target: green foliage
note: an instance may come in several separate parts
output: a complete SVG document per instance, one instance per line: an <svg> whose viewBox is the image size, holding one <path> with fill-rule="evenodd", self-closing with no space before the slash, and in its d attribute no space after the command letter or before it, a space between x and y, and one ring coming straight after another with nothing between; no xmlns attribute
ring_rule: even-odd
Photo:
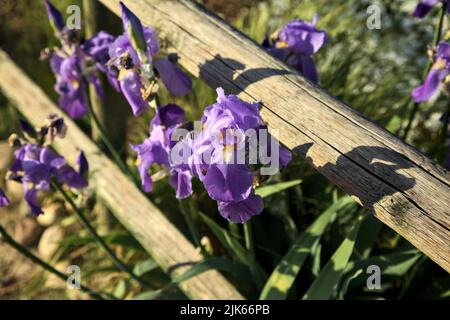
<svg viewBox="0 0 450 320"><path fill-rule="evenodd" d="M318 244L323 233L337 211L352 202L351 198L347 197L343 197L335 202L332 206L322 213L316 220L292 246L289 251L273 272L260 295L260 299L265 300L285 299L287 296L299 272L305 261L313 249Z"/></svg>
<svg viewBox="0 0 450 320"><path fill-rule="evenodd" d="M303 297L304 300L315 300L322 299L322 300L331 298L344 271L349 261L354 247L360 224L362 219L359 218L347 237L344 240L320 273Z"/></svg>
<svg viewBox="0 0 450 320"><path fill-rule="evenodd" d="M301 183L301 180L295 180L293 181L283 182L275 184L267 185L260 187L255 190L256 194L264 198L276 193L280 192L284 190L297 185Z"/></svg>
<svg viewBox="0 0 450 320"><path fill-rule="evenodd" d="M239 262L245 265L249 268L256 286L261 289L267 277L265 272L262 268L258 263L255 258L246 248L241 245L239 241L232 236L227 230L221 227L214 221L204 214L200 213L201 217L221 243L227 250L229 254L236 258Z"/></svg>
<svg viewBox="0 0 450 320"><path fill-rule="evenodd" d="M173 280L163 288L157 290L144 292L134 297L135 300L151 300L156 298L165 291L189 279L209 270L214 269L222 271L232 272L235 271L235 267L234 263L226 259L218 257L210 258L195 264L185 272L173 278Z"/></svg>

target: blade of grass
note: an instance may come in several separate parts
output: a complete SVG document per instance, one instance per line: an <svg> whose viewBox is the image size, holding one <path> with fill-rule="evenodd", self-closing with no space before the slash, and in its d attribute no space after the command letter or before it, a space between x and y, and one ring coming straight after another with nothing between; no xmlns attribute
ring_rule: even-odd
<svg viewBox="0 0 450 320"><path fill-rule="evenodd" d="M402 276L414 265L421 255L417 250L409 250L407 251L375 256L366 259L362 259L354 261L350 261L347 266L345 271L345 275L352 274L361 269L364 273L354 278L348 286L348 290L352 290L364 284L367 278L366 270L369 265L377 265L382 271L382 277L398 277Z"/></svg>
<svg viewBox="0 0 450 320"><path fill-rule="evenodd" d="M140 277L141 276L154 270L160 267L159 266L153 259L148 259L146 260L141 261L137 263L136 263L133 269L133 273Z"/></svg>
<svg viewBox="0 0 450 320"><path fill-rule="evenodd" d="M300 180L296 180L267 185L255 189L256 194L264 198L292 187L297 185L301 183L303 181L299 179Z"/></svg>
<svg viewBox="0 0 450 320"><path fill-rule="evenodd" d="M144 292L138 295L133 298L135 300L151 300L156 298L165 291L175 286L180 283L196 276L202 273L212 269L230 272L234 272L236 267L235 263L227 259L220 257L212 257L198 263L194 265L189 269L182 274L174 278L169 284L164 287L160 289L149 291Z"/></svg>
<svg viewBox="0 0 450 320"><path fill-rule="evenodd" d="M331 298L343 274L351 256L362 219L362 216L359 216L355 224L347 236L335 252L303 297L302 300L326 300Z"/></svg>

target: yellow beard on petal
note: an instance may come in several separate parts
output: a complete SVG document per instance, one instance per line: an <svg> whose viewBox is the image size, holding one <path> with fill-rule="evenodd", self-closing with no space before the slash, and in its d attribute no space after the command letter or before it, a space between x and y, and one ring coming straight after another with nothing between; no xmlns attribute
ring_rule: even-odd
<svg viewBox="0 0 450 320"><path fill-rule="evenodd" d="M226 163L232 162L231 161L233 157L234 149L235 148L234 145L225 145L223 148L223 155Z"/></svg>
<svg viewBox="0 0 450 320"><path fill-rule="evenodd" d="M445 85L446 84L450 84L450 74L449 75L448 74L444 80Z"/></svg>
<svg viewBox="0 0 450 320"><path fill-rule="evenodd" d="M138 157L135 162L135 165L138 166L142 163L142 161L140 157Z"/></svg>
<svg viewBox="0 0 450 320"><path fill-rule="evenodd" d="M432 67L434 70L440 70L445 68L446 66L446 61L442 59L438 59L434 64Z"/></svg>
<svg viewBox="0 0 450 320"><path fill-rule="evenodd" d="M254 188L259 187L260 183L260 177L257 175L255 175L253 181L252 185L253 185Z"/></svg>
<svg viewBox="0 0 450 320"><path fill-rule="evenodd" d="M118 76L118 80L121 81L123 80L128 73L132 70L134 69L130 69L120 68L120 70Z"/></svg>
<svg viewBox="0 0 450 320"><path fill-rule="evenodd" d="M79 81L75 80L72 80L71 83L73 87L73 88L78 89L80 85Z"/></svg>

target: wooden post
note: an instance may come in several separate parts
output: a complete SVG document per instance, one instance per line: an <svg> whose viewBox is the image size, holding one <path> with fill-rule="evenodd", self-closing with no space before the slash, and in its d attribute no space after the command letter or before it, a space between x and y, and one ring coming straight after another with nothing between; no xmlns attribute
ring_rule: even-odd
<svg viewBox="0 0 450 320"><path fill-rule="evenodd" d="M96 92L94 85L89 84L89 96L93 111L96 115L109 140L120 154L124 154L126 142L126 115L125 108L122 109L120 104L116 103L122 100L115 91L110 86L104 74L97 72L104 94L101 98ZM100 29L100 25L108 25L109 20L104 8L100 6L97 1L87 0L83 0L82 4L83 10L83 25L85 38L88 39L95 35ZM103 235L108 233L111 228L114 221L108 209L100 203L98 201L94 208L96 215L98 228L98 232ZM102 140L95 124L92 124L92 139L101 145ZM107 108L114 103L115 108Z"/></svg>

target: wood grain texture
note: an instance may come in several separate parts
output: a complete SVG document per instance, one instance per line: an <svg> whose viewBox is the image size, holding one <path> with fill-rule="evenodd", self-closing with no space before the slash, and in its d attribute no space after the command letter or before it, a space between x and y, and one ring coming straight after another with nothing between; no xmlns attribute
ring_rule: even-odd
<svg viewBox="0 0 450 320"><path fill-rule="evenodd" d="M272 133L277 134L281 142L291 149L303 155L318 171L364 206L368 208L382 221L404 237L450 273L450 173L413 148L367 119L317 86L305 79L280 61L272 57L254 42L200 6L189 0L125 0L124 2L146 25L154 27L158 32L169 52L174 51L179 55L181 65L213 87L222 86L227 93L236 93L248 101L261 100L263 119L267 122ZM99 0L115 13L120 14L118 0Z"/></svg>
<svg viewBox="0 0 450 320"><path fill-rule="evenodd" d="M37 85L33 83L21 69L14 64L4 52L0 50L0 88L7 97L14 102L19 110L34 126L41 126L44 120L51 112L63 116L69 129L65 139L56 139L55 144L56 149L73 165L79 150L84 151L90 164L91 174L90 184L95 190L97 194L121 222L136 238L162 268L173 277L182 273L189 267L176 267L185 264L202 260L202 256L192 245L141 192L130 180L123 175L113 162L108 159L97 147L45 94ZM240 294L218 271L208 271L180 284L181 289L192 299L243 299Z"/></svg>

